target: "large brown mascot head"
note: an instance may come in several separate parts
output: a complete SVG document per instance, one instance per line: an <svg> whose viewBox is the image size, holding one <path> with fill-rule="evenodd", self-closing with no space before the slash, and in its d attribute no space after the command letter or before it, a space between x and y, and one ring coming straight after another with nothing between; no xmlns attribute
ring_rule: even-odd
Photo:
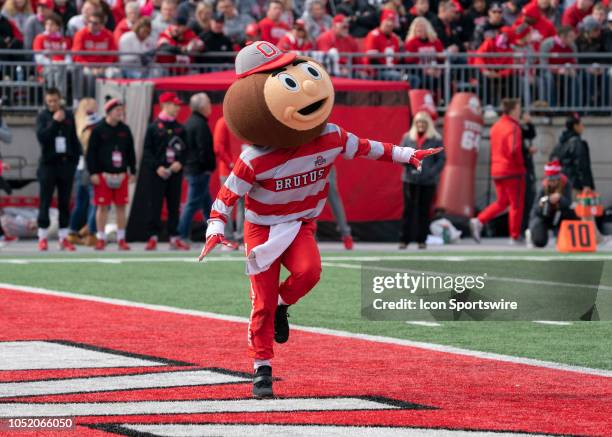
<svg viewBox="0 0 612 437"><path fill-rule="evenodd" d="M298 57L293 53L284 53L271 43L258 41L242 49L236 57L236 72L238 79L231 86L225 95L223 111L228 126L233 133L244 141L255 145L279 148L295 147L313 140L321 133L330 115L334 101L334 91L330 77L320 64L307 57Z"/></svg>

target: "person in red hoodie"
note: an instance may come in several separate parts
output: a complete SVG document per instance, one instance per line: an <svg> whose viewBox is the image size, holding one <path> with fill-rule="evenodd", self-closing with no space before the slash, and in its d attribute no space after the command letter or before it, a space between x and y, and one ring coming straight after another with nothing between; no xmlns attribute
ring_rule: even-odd
<svg viewBox="0 0 612 437"><path fill-rule="evenodd" d="M303 52L313 50L314 46L310 40L305 24L304 20L299 19L294 22L292 31L285 34L279 41L277 46L284 51L294 51Z"/></svg>
<svg viewBox="0 0 612 437"><path fill-rule="evenodd" d="M400 39L393 31L397 15L395 11L388 9L384 9L381 13L379 27L369 32L365 40L365 50L368 55L366 62L372 65L381 65L392 66L399 63L400 58L394 55L399 53L401 43ZM396 70L385 69L375 71L375 75L382 79L398 80L402 77L400 71Z"/></svg>
<svg viewBox="0 0 612 437"><path fill-rule="evenodd" d="M284 4L279 0L271 0L269 3L265 18L259 21L259 29L262 40L270 42L273 44L277 44L281 38L290 30L289 26L284 22L280 20L284 11Z"/></svg>
<svg viewBox="0 0 612 437"><path fill-rule="evenodd" d="M470 228L473 238L479 243L483 225L495 218L509 207L509 231L511 239L511 244L519 244L524 204L525 186L525 169L522 146L522 132L520 123L521 111L520 101L516 99L503 99L502 104L503 116L491 127L490 134L491 156L491 175L495 185L497 200L488 206L475 217L470 220Z"/></svg>
<svg viewBox="0 0 612 437"><path fill-rule="evenodd" d="M117 62L117 56L113 54L95 54L97 52L112 52L117 51L117 46L114 38L111 32L104 27L105 16L100 12L95 12L89 18L86 27L77 32L74 38L73 52L92 52L93 54L74 54L74 61L78 63L89 64L111 64ZM91 69L95 71L104 70L104 68L96 66Z"/></svg>
<svg viewBox="0 0 612 437"><path fill-rule="evenodd" d="M403 60L407 64L419 64L424 67L414 70L411 81L411 87L414 88L424 87L430 89L436 90L442 71L437 66L444 48L442 44L429 21L422 17L418 17L413 20L406 37L405 48L407 55L419 55L417 56L408 56ZM414 79L414 76L419 79L417 83Z"/></svg>
<svg viewBox="0 0 612 437"><path fill-rule="evenodd" d="M316 49L327 53L330 63L331 74L335 76L348 76L351 72L344 66L350 62L348 57L340 57L338 53L356 53L360 51L357 42L349 33L349 20L345 15L339 14L333 17L332 28L318 36L316 43ZM353 56L351 63L353 64L360 63L361 59Z"/></svg>
<svg viewBox="0 0 612 437"><path fill-rule="evenodd" d="M544 16L536 3L532 2L523 7L521 17L515 22L514 27L515 30L519 28L524 24L530 25L531 29L529 41L534 51L538 53L541 42L545 39L556 35L557 33L555 26Z"/></svg>
<svg viewBox="0 0 612 437"><path fill-rule="evenodd" d="M497 106L502 98L514 95L517 82L515 78L518 70L512 67L515 63L515 59L511 55L513 52L512 44L524 39L528 36L530 29L528 26L525 26L516 33L511 27L503 27L498 35L492 37L486 38L476 52L479 56L474 59L474 64L480 66L481 80L481 98L483 102ZM506 53L510 56L490 57L486 55L498 55Z"/></svg>
<svg viewBox="0 0 612 437"><path fill-rule="evenodd" d="M61 31L62 19L59 15L52 13L45 18L45 31L35 37L33 44L33 49L35 52L35 60L38 65L38 72L43 76L48 87L57 86L64 83L65 69L58 67L53 67L52 64L59 63L70 62L70 56L66 56L62 53L51 54L48 52L62 52L69 51L71 47L71 39L62 35Z"/></svg>
<svg viewBox="0 0 612 437"><path fill-rule="evenodd" d="M566 26L570 26L576 29L582 20L587 16L591 14L594 6L594 0L576 0L573 4L564 11L562 18L562 25Z"/></svg>

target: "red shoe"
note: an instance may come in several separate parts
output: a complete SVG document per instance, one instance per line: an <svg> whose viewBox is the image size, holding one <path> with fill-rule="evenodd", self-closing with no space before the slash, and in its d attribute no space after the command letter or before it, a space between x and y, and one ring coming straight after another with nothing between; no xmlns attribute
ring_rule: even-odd
<svg viewBox="0 0 612 437"><path fill-rule="evenodd" d="M59 248L62 252L64 250L71 251L75 251L76 249L76 247L66 239L62 239L59 243Z"/></svg>
<svg viewBox="0 0 612 437"><path fill-rule="evenodd" d="M38 243L38 250L41 251L47 251L48 249L48 243L47 239L40 239Z"/></svg>
<svg viewBox="0 0 612 437"><path fill-rule="evenodd" d="M348 235L349 236L345 236L342 238L344 246L346 250L352 250L353 248L353 241L352 236Z"/></svg>
<svg viewBox="0 0 612 437"><path fill-rule="evenodd" d="M98 251L102 251L105 250L106 243L105 240L99 239L96 242L94 249L94 250Z"/></svg>
<svg viewBox="0 0 612 437"><path fill-rule="evenodd" d="M157 241L155 238L151 237L148 241L145 247L145 250L148 251L153 251L157 249Z"/></svg>
<svg viewBox="0 0 612 437"><path fill-rule="evenodd" d="M186 243L180 239L177 239L170 242L170 250L183 250L187 251L190 250L190 245Z"/></svg>
<svg viewBox="0 0 612 437"><path fill-rule="evenodd" d="M130 246L128 245L124 239L120 239L118 242L118 249L121 251L127 251L131 250Z"/></svg>
<svg viewBox="0 0 612 437"><path fill-rule="evenodd" d="M6 234L5 234L3 239L1 240L4 241L6 243L10 243L18 240L18 238L17 236L13 236Z"/></svg>

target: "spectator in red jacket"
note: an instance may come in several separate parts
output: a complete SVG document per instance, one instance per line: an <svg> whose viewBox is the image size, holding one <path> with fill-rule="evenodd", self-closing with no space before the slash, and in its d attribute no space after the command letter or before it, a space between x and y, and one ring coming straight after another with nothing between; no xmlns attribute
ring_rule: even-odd
<svg viewBox="0 0 612 437"><path fill-rule="evenodd" d="M65 68L58 67L52 65L58 63L62 64L66 62L70 63L70 57L63 54L50 54L47 52L60 51L69 51L71 47L71 39L65 36L61 33L62 19L59 15L52 13L45 18L45 31L35 37L33 44L33 49L35 52L35 62L39 65L38 70L39 74L44 78L47 89L64 85L66 72Z"/></svg>
<svg viewBox="0 0 612 437"><path fill-rule="evenodd" d="M259 21L259 29L262 40L270 42L276 45L282 36L290 30L290 28L281 18L284 11L284 4L279 0L271 0L269 3L265 18Z"/></svg>
<svg viewBox="0 0 612 437"><path fill-rule="evenodd" d="M515 30L525 23L531 27L529 42L533 48L534 51L539 51L541 42L545 39L556 35L557 33L554 26L541 12L536 3L530 3L523 7L521 16L514 25Z"/></svg>
<svg viewBox="0 0 612 437"><path fill-rule="evenodd" d="M125 4L125 18L118 22L113 33L114 38L116 43L119 44L119 41L122 35L132 30L133 27L140 17L140 7L137 1L131 1Z"/></svg>
<svg viewBox="0 0 612 437"><path fill-rule="evenodd" d="M65 55L60 53L50 54L45 52L62 51L68 51L71 47L71 39L62 35L61 29L62 23L61 17L55 13L51 13L45 20L45 31L41 34L37 35L33 44L33 50L41 53L36 54L36 62L39 64L48 64L54 62L60 62L65 60Z"/></svg>
<svg viewBox="0 0 612 437"><path fill-rule="evenodd" d="M509 207L509 232L512 244L519 244L524 204L525 184L525 170L522 147L522 134L520 122L521 112L521 106L518 99L504 99L502 103L503 116L492 126L490 133L491 153L491 173L495 186L497 199L474 218L470 220L470 229L475 240L479 243L483 225L490 221L503 212Z"/></svg>
<svg viewBox="0 0 612 437"><path fill-rule="evenodd" d="M503 27L498 35L493 37L487 38L478 49L476 53L481 56L475 58L474 64L480 66L480 85L481 99L484 105L488 105L497 106L502 99L511 96L515 95L517 83L516 76L518 70L512 68L515 63L515 59L511 55L513 51L512 45L526 39L531 29L527 26L523 26L521 33L516 33L511 27ZM490 57L485 55L498 55L500 54L507 54L510 56Z"/></svg>
<svg viewBox="0 0 612 437"><path fill-rule="evenodd" d="M562 24L565 26L570 26L574 28L577 28L579 24L586 16L591 14L593 9L594 0L576 0L574 4L573 4L564 11L562 19Z"/></svg>
<svg viewBox="0 0 612 437"><path fill-rule="evenodd" d="M545 90L547 93L545 100L549 102L551 106L575 106L577 102L578 85L576 66L577 61L575 55L577 51L575 43L578 34L572 26L564 26L559 29L558 35L544 40L540 47L542 56L540 62L542 64L545 81Z"/></svg>
<svg viewBox="0 0 612 437"><path fill-rule="evenodd" d="M327 53L332 65L330 73L335 76L348 76L351 72L345 67L349 62L349 57L340 57L338 53L355 53L359 52L357 41L349 34L349 19L341 14L337 14L333 19L333 23L331 29L323 33L317 38L316 45L316 49ZM351 61L352 64L360 63L361 60L354 56Z"/></svg>
<svg viewBox="0 0 612 437"><path fill-rule="evenodd" d="M304 20L299 19L294 22L292 31L285 34L279 41L277 46L282 50L287 51L294 51L303 52L313 50L314 47L310 40L305 24Z"/></svg>
<svg viewBox="0 0 612 437"><path fill-rule="evenodd" d="M365 50L368 55L366 62L372 65L381 65L392 66L398 64L401 59L397 55L400 51L400 39L393 31L394 26L397 15L393 10L386 9L381 12L379 27L369 32L365 40ZM379 69L374 72L375 76L381 79L398 80L402 77L399 70L383 69Z"/></svg>
<svg viewBox="0 0 612 437"><path fill-rule="evenodd" d="M422 17L418 17L413 20L406 37L405 48L408 56L403 60L407 64L418 64L424 67L414 70L411 75L411 87L416 88L423 87L435 90L437 89L438 80L441 76L442 70L436 67L444 48L442 44L429 21ZM415 81L415 77L420 80Z"/></svg>
<svg viewBox="0 0 612 437"><path fill-rule="evenodd" d="M75 54L73 58L75 62L86 64L112 64L117 62L117 56L113 54L94 54L97 52L112 52L117 51L117 46L111 32L104 27L104 15L100 12L95 12L89 17L85 27L76 33L72 50L74 52L93 52L93 55ZM114 76L114 69L98 65L93 65L89 68L89 72L95 76L109 75Z"/></svg>

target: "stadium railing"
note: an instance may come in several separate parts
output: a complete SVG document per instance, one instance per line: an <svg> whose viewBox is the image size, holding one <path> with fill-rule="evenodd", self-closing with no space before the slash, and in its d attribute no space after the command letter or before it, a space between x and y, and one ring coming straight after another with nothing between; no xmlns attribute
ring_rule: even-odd
<svg viewBox="0 0 612 437"><path fill-rule="evenodd" d="M527 110L554 114L574 111L608 115L612 112L612 53L578 53L572 56L578 63L558 64L559 57L554 54L546 54L517 52L500 54L426 54L408 53L392 54L342 53L332 50L328 52L310 52L304 53L323 63L331 75L374 80L405 80L414 88L426 88L431 90L438 110L444 112L454 93L464 91L476 92L485 107L497 108L503 97L519 97ZM205 53L192 58L192 63L155 63L155 54L98 52L93 55L120 55L120 61L112 64L76 63L71 60L74 55L92 55L92 52L46 52L45 55L65 55L66 61L47 64L35 63L33 51L0 50L0 71L1 75L0 94L13 111L36 111L42 106L44 87L56 86L64 93L68 107L81 97L94 95L96 78L118 78L139 79L201 73L233 69L234 53ZM121 62L129 55L133 63ZM409 57L412 63L404 63Z"/></svg>

